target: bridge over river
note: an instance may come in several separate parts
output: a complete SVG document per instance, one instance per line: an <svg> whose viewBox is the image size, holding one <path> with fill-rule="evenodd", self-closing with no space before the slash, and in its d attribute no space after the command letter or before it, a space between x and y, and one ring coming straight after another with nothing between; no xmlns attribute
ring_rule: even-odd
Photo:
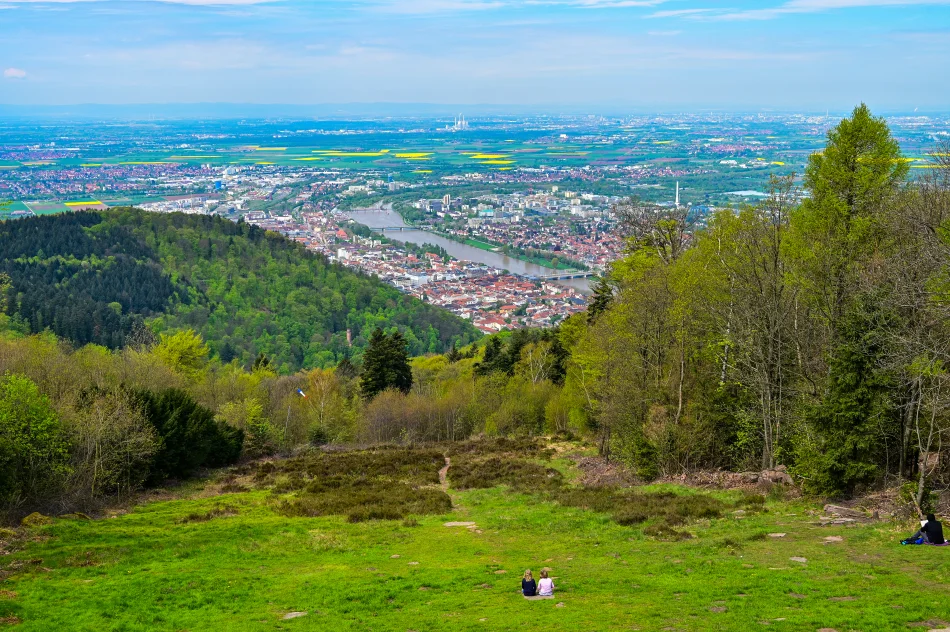
<svg viewBox="0 0 950 632"><path fill-rule="evenodd" d="M554 273L545 275L529 275L528 278L533 280L548 281L553 281L577 279L582 279L593 278L595 274L588 271L574 271L569 270L558 273Z"/></svg>
<svg viewBox="0 0 950 632"><path fill-rule="evenodd" d="M388 205L382 208L354 210L346 213L349 217L377 231L385 233L398 232L398 236L392 236L398 240L421 245L425 243L440 246L457 259L480 263L536 280L549 281L574 288L585 294L592 293L587 279L595 275L587 271L571 270L560 270L527 262L496 251L485 250L451 240L431 232L407 225L399 214Z"/></svg>

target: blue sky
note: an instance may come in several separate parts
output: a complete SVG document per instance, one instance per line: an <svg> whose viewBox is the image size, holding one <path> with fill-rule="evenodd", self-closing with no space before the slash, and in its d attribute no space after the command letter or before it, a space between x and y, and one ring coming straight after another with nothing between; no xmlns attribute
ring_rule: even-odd
<svg viewBox="0 0 950 632"><path fill-rule="evenodd" d="M207 102L268 103L396 102L469 104L478 103L683 110L700 108L847 109L862 100L879 110L950 110L950 0L311 0L92 0L68 1L0 0L0 104L27 104Z"/></svg>

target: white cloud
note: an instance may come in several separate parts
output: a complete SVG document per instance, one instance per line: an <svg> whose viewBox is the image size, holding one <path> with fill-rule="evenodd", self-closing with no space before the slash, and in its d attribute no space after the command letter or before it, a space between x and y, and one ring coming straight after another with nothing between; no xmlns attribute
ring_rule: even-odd
<svg viewBox="0 0 950 632"><path fill-rule="evenodd" d="M647 18L664 18L687 17L694 17L716 11L715 9L696 8L692 9L683 9L658 11L644 17Z"/></svg>
<svg viewBox="0 0 950 632"><path fill-rule="evenodd" d="M738 11L722 13L711 18L719 20L765 20L774 19L782 15L821 12L838 9L876 7L899 7L921 5L950 5L950 0L790 0L776 7Z"/></svg>
<svg viewBox="0 0 950 632"><path fill-rule="evenodd" d="M670 0L568 0L565 2L549 2L549 4L566 4L590 8L610 8L633 7L653 7L665 3Z"/></svg>
<svg viewBox="0 0 950 632"><path fill-rule="evenodd" d="M23 79L27 77L27 72L21 69L13 67L11 67L4 70L3 74L4 78L9 79L15 79L13 80Z"/></svg>
<svg viewBox="0 0 950 632"><path fill-rule="evenodd" d="M278 1L279 0L134 0L141 2L159 2L169 4L178 4L196 6L227 6L260 4ZM67 4L84 3L103 2L106 0L3 0L6 4L0 8L12 8L13 6L27 4Z"/></svg>
<svg viewBox="0 0 950 632"><path fill-rule="evenodd" d="M500 0L381 0L374 3L374 8L387 12L409 14L454 13L458 12L497 9L504 7L508 4Z"/></svg>
<svg viewBox="0 0 950 632"><path fill-rule="evenodd" d="M590 9L611 8L654 7L663 4L671 0L370 0L367 6L391 13L418 14L447 13L454 12L542 6L565 6Z"/></svg>

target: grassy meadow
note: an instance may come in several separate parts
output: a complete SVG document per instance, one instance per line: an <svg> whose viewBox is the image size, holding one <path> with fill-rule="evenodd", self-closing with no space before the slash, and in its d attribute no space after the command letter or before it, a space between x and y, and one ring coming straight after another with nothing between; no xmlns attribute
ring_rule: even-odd
<svg viewBox="0 0 950 632"><path fill-rule="evenodd" d="M262 465L244 465L174 490L155 490L147 501L98 519L66 518L7 537L0 594L0 620L18 630L132 631L383 630L757 630L889 630L941 628L950 618L950 548L903 547L896 544L910 526L883 522L853 526L818 526L819 503L732 491L700 491L680 486L586 489L571 454L582 448L561 444L557 453L516 443L486 448L475 442L463 445L314 455ZM549 568L557 588L554 600L526 601L518 594L523 569ZM452 464L439 483L444 453Z"/></svg>

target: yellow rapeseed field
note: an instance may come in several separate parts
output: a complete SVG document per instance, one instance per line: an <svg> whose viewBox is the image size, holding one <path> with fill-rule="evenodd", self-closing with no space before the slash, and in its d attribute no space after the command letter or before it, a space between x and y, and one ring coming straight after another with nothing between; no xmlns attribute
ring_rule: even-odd
<svg viewBox="0 0 950 632"><path fill-rule="evenodd" d="M314 150L313 152L324 156L335 157L379 157L389 153L388 148L374 152L351 152L336 150Z"/></svg>
<svg viewBox="0 0 950 632"><path fill-rule="evenodd" d="M98 200L92 200L88 201L80 201L64 202L64 205L68 207L77 207L97 205L102 205L103 203Z"/></svg>

